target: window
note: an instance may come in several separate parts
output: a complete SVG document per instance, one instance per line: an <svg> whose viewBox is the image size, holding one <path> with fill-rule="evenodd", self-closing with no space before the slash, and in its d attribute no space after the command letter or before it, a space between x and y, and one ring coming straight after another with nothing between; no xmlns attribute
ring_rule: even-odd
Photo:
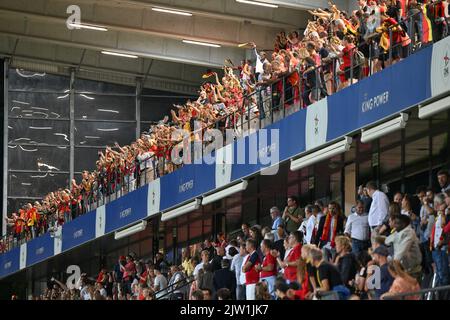
<svg viewBox="0 0 450 320"><path fill-rule="evenodd" d="M54 119L69 119L69 111L70 107L69 104L70 98L68 93L44 93L22 92L9 92L8 96L9 104L9 108L8 112L10 118L31 118Z"/></svg>
<svg viewBox="0 0 450 320"><path fill-rule="evenodd" d="M67 188L69 185L69 174L47 172L37 173L9 172L8 177L8 195L12 197L43 197L48 193L56 190L59 188Z"/></svg>
<svg viewBox="0 0 450 320"><path fill-rule="evenodd" d="M69 146L53 147L37 146L8 145L8 166L9 170L18 170L49 171L69 171L69 163L70 153Z"/></svg>
<svg viewBox="0 0 450 320"><path fill-rule="evenodd" d="M10 144L17 144L21 143L32 144L42 144L46 145L50 144L59 145L69 145L69 121L43 120L10 119L9 120L8 140Z"/></svg>
<svg viewBox="0 0 450 320"><path fill-rule="evenodd" d="M135 96L116 96L106 95L84 94L75 94L75 118L81 120L127 120L134 121L136 116L135 106L136 104L136 100Z"/></svg>
<svg viewBox="0 0 450 320"><path fill-rule="evenodd" d="M52 92L61 92L65 93L69 92L70 80L69 76L61 76L38 72L28 71L21 69L10 69L9 73L9 77L8 81L10 90Z"/></svg>
<svg viewBox="0 0 450 320"><path fill-rule="evenodd" d="M105 146L109 145L112 146L116 141L121 145L128 144L135 140L136 125L135 122L131 123L115 122L75 121L75 144L85 146Z"/></svg>
<svg viewBox="0 0 450 320"><path fill-rule="evenodd" d="M394 172L395 171L399 171L401 167L401 148L400 146L395 148L384 151L381 154L379 163L381 174L382 175Z"/></svg>

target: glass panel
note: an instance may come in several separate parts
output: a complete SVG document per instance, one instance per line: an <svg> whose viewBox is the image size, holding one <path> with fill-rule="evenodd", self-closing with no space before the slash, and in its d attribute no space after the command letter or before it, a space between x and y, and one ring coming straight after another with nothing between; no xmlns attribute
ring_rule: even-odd
<svg viewBox="0 0 450 320"><path fill-rule="evenodd" d="M202 234L202 220L198 220L193 222L189 225L189 235L191 239L193 239L201 236Z"/></svg>
<svg viewBox="0 0 450 320"><path fill-rule="evenodd" d="M429 141L428 137L426 137L421 139L413 141L413 142L406 144L405 149L405 163L406 167L407 167L422 161L428 161L429 149Z"/></svg>
<svg viewBox="0 0 450 320"><path fill-rule="evenodd" d="M135 109L136 101L135 97L121 96L112 96L85 94L75 94L75 118L78 119L122 120L134 120L136 114Z"/></svg>
<svg viewBox="0 0 450 320"><path fill-rule="evenodd" d="M401 146L382 152L380 156L380 162L381 174L385 174L396 170L399 170L401 166Z"/></svg>
<svg viewBox="0 0 450 320"><path fill-rule="evenodd" d="M133 86L127 86L109 83L104 82L94 81L77 78L75 77L74 88L77 93L101 93L120 94L124 94L135 95L137 89Z"/></svg>
<svg viewBox="0 0 450 320"><path fill-rule="evenodd" d="M48 144L69 145L69 129L70 121L41 120L9 119L9 144L20 143L31 143Z"/></svg>
<svg viewBox="0 0 450 320"><path fill-rule="evenodd" d="M332 199L339 202L341 201L341 174L342 173L338 172L331 175L330 176L330 183L331 199Z"/></svg>
<svg viewBox="0 0 450 320"><path fill-rule="evenodd" d="M96 166L96 162L98 159L98 153L99 151L103 151L106 149L102 148L83 148L77 147L79 148L75 148L75 171L78 172L85 170L93 171L94 170Z"/></svg>
<svg viewBox="0 0 450 320"><path fill-rule="evenodd" d="M365 143L361 143L359 134L356 139L357 139L356 143L358 144L359 152L359 153L370 152L372 151L372 142Z"/></svg>
<svg viewBox="0 0 450 320"><path fill-rule="evenodd" d="M438 156L444 156L447 154L448 150L448 135L449 134L445 133L432 137L432 151L433 157Z"/></svg>
<svg viewBox="0 0 450 320"><path fill-rule="evenodd" d="M69 171L69 163L70 151L69 147L52 147L32 146L10 145L8 147L8 165L10 170L20 170L47 171Z"/></svg>
<svg viewBox="0 0 450 320"><path fill-rule="evenodd" d="M211 235L213 230L212 229L212 218L208 218L203 221L203 233L205 236L209 236Z"/></svg>
<svg viewBox="0 0 450 320"><path fill-rule="evenodd" d="M40 200L40 198L30 198L24 199L8 198L7 203L7 209L8 215L9 215L14 212L16 212L20 209L26 204L30 202L33 203L37 200Z"/></svg>
<svg viewBox="0 0 450 320"><path fill-rule="evenodd" d="M61 76L38 72L28 71L21 69L9 69L9 89L16 89L26 91L38 91L61 92L68 92L70 87L70 78L66 76Z"/></svg>
<svg viewBox="0 0 450 320"><path fill-rule="evenodd" d="M407 138L416 135L420 133L427 134L429 122L428 119L424 120L422 120L418 119L418 108L414 109L409 117L407 124L405 128L405 134Z"/></svg>
<svg viewBox="0 0 450 320"><path fill-rule="evenodd" d="M25 118L29 117L46 119L69 118L70 108L69 102L71 101L68 93L64 94L37 93L21 92L9 92L9 117L21 117Z"/></svg>
<svg viewBox="0 0 450 320"><path fill-rule="evenodd" d="M141 104L141 121L158 121L163 119L166 115L170 116L170 110L172 109L174 104L182 104L186 103L187 99L183 97L184 98L170 97L165 98L159 97L142 97Z"/></svg>
<svg viewBox="0 0 450 320"><path fill-rule="evenodd" d="M360 163L359 168L359 172L358 183L360 184L364 184L369 180L373 179L372 175L372 171L371 160L370 160L368 161L367 161Z"/></svg>
<svg viewBox="0 0 450 320"><path fill-rule="evenodd" d="M122 145L128 144L135 140L135 136L136 126L135 122L131 123L98 122L86 121L75 121L75 144L79 145L96 146L100 146L113 145L115 141Z"/></svg>
<svg viewBox="0 0 450 320"><path fill-rule="evenodd" d="M387 146L400 141L401 139L401 130L398 130L394 132L384 136L380 138L380 148Z"/></svg>
<svg viewBox="0 0 450 320"><path fill-rule="evenodd" d="M449 123L447 122L449 118L449 114L448 110L439 113L431 117L432 121L432 127L436 126L437 125L441 125L444 123Z"/></svg>
<svg viewBox="0 0 450 320"><path fill-rule="evenodd" d="M188 225L184 225L184 226L178 228L177 233L177 240L179 243L186 242L188 239Z"/></svg>
<svg viewBox="0 0 450 320"><path fill-rule="evenodd" d="M43 173L44 172L31 173L9 172L8 177L8 196L13 197L42 197L51 192L59 189L60 188L67 188L69 184L69 174Z"/></svg>

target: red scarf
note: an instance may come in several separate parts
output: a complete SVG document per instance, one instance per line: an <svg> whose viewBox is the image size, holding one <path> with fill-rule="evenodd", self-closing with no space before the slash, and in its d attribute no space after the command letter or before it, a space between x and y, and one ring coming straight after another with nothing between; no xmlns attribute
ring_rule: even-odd
<svg viewBox="0 0 450 320"><path fill-rule="evenodd" d="M324 227L321 238L321 241L329 242L329 236L331 225L332 220L332 216L331 214L327 214ZM338 218L336 215L336 220L333 229L331 241L331 247L334 248L335 246L335 239L337 230Z"/></svg>

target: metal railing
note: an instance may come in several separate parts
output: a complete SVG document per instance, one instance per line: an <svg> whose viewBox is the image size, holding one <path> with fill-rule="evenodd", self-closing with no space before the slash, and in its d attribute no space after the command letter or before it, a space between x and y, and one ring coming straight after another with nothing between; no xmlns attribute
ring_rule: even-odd
<svg viewBox="0 0 450 320"><path fill-rule="evenodd" d="M236 138L240 138L265 127L321 99L338 91L339 76L343 71L348 77L351 85L356 81L370 76L377 71L374 65L381 57L391 65L395 57L394 53L401 47L407 56L418 50L417 42L414 38L407 46L403 42L393 43L393 27L388 29L390 42L388 51L374 54L379 34L374 34L369 37L361 44L350 51L350 67L340 71L338 67L339 56L334 56L324 59L322 64L306 71L300 67L280 75L275 79L256 86L254 92L244 96L236 111L228 112L216 119L215 123L206 125L200 129L190 131L187 139L176 140L168 147L163 156L153 156L140 162L136 161L133 166L105 171L99 172L89 191L76 196L75 204L71 203L61 219L56 219L55 209L47 215L42 215L44 223L37 227L28 228L25 223L24 230L19 234L10 234L1 238L0 243L0 252L8 251L35 237L54 230L57 226L70 221L77 217L112 201L156 179L182 167L184 163L175 163L166 157L165 153L171 151L175 146L183 143L192 147L191 161L204 156L205 147L209 145L212 141L199 141L197 136L202 136L208 129L218 129L223 133L228 129L234 131ZM368 47L369 57L359 64L354 61L355 52ZM403 25L409 25L410 38L416 37L411 31L416 20L415 14L403 21ZM214 106L217 110L226 108L222 103L215 103ZM200 145L200 153L195 152L195 145Z"/></svg>
<svg viewBox="0 0 450 320"><path fill-rule="evenodd" d="M432 288L428 288L413 292L409 292L389 295L390 296L384 296L382 300L405 300L411 297L415 298L417 300L450 300L450 285L446 285L448 286L444 286Z"/></svg>
<svg viewBox="0 0 450 320"><path fill-rule="evenodd" d="M177 293L179 293L183 295L182 300L187 300L189 294L189 290L191 285L195 280L195 277L193 276L188 277L184 275L185 278L174 283L169 285L165 288L153 293L153 296L155 300L160 300L171 299L171 297Z"/></svg>

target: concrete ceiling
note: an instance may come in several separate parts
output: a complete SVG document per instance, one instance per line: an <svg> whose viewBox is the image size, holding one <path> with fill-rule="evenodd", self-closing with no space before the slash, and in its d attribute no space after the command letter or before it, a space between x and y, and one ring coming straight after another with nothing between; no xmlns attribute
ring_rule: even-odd
<svg viewBox="0 0 450 320"><path fill-rule="evenodd" d="M124 75L143 77L149 71L148 80L153 82L153 88L159 80L159 90L167 84L176 87L176 91L189 93L201 82L201 76L207 68L220 68L228 58L237 63L246 56L246 50L238 47L238 44L253 41L261 48L272 49L274 36L281 30L290 30L304 27L309 17L308 13L301 9L317 7L319 1L305 0L262 1L283 3L281 8L273 9L238 3L234 0L35 0L1 0L0 5L0 55L14 57L16 61L48 62L68 66L73 66L96 71L107 70ZM109 30L105 32L90 30L69 30L65 24L69 15L66 11L69 5L77 4L81 10L81 23L104 26ZM191 12L192 16L188 17L152 11L154 6ZM99 52L105 50L137 55L139 59L131 59L106 56ZM210 42L221 45L220 49L183 43L182 39ZM182 88L181 84L192 87Z"/></svg>

